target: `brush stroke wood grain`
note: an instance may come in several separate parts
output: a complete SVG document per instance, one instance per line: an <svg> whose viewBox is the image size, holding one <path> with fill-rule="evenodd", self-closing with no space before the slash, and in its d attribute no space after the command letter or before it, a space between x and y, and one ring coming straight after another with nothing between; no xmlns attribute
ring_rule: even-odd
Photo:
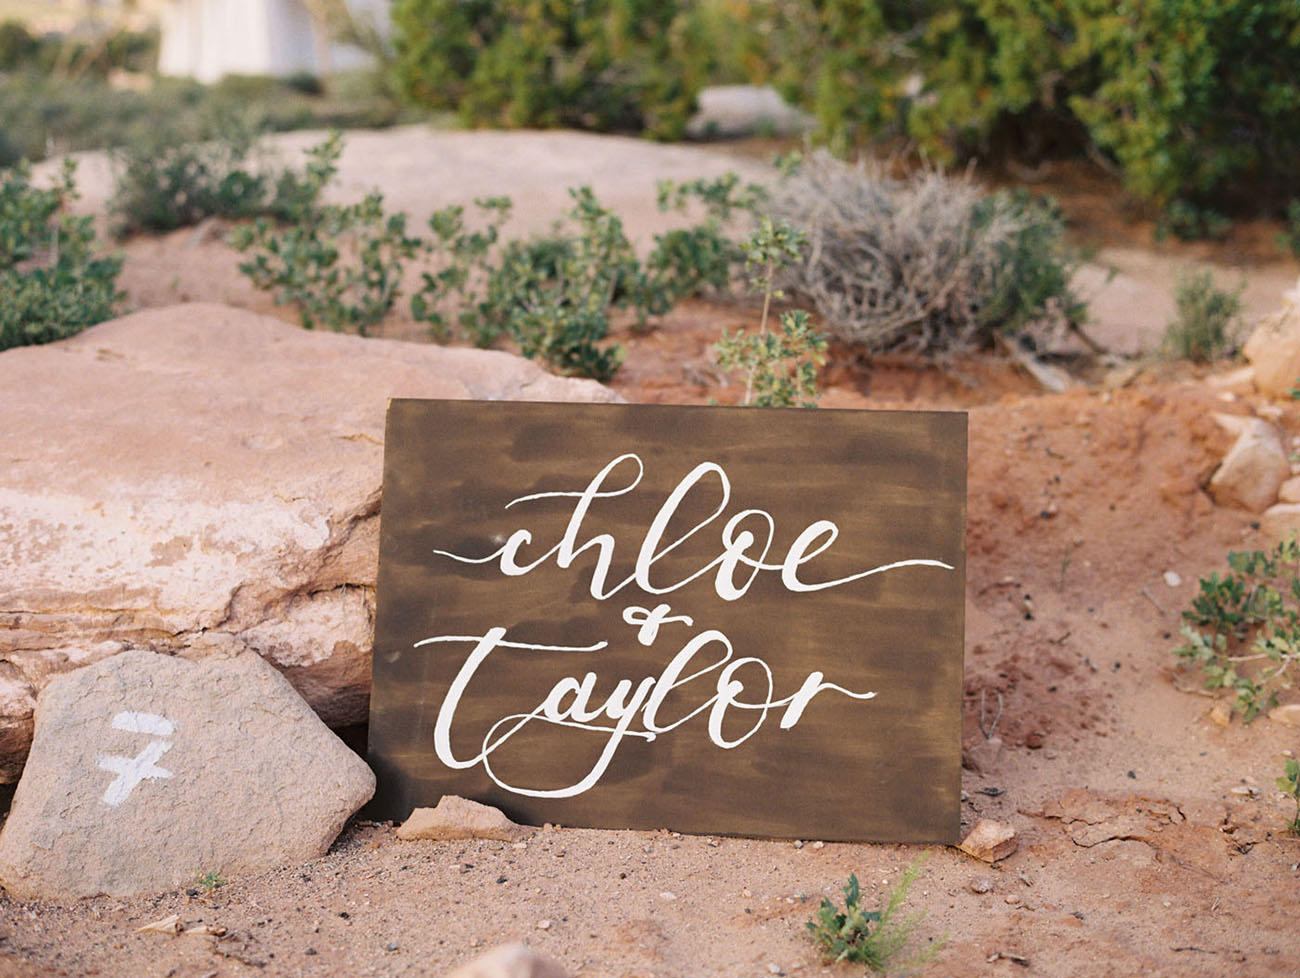
<svg viewBox="0 0 1300 978"><path fill-rule="evenodd" d="M966 415L953 412L871 412L393 400L388 414L369 751L380 785L369 815L396 820L451 793L492 804L519 822L831 840L948 843L958 841L965 556ZM573 797L535 799L502 787L553 789L575 784L596 765L609 733L533 721L489 756L495 782L482 765L452 770L434 752L434 728L445 697L474 643L416 643L433 636L481 636L494 627L506 628L508 641L577 648L607 642L599 652L562 652L496 648L474 673L454 714L449 744L456 759L473 758L497 721L536 710L561 678L597 674L589 707L597 709L620 681L658 677L681 647L706 628L724 633L738 657L761 659L772 671L772 701L791 696L814 670L844 689L877 694L865 701L823 689L789 730L780 727L784 706L771 709L755 733L730 750L715 745L707 731L708 711L652 739L624 737L596 786ZM607 533L615 540L609 583L632 576L646 530L673 488L701 461L724 469L732 492L724 511L654 563L648 577L658 587L685 578L719 556L727 518L747 508L769 512L775 528L766 563L778 564L809 523L830 519L840 530L834 544L796 570L805 583L837 580L894 561L928 558L952 567L907 566L808 594L789 591L779 571L761 571L742 597L726 601L715 592L713 571L668 594L647 594L634 582L603 601L591 597L595 547L561 568L553 556L521 576L505 576L498 561L473 565L436 554L487 557L522 527L533 534L518 561L534 561L561 540L575 505L571 496L508 502L533 493L580 492L605 465L627 452L640 457L644 475L633 491L592 500L576 542ZM710 516L723 499L720 479L706 477L687 493L662 540L670 543ZM671 691L659 713L660 725L688 714L717 693L718 668ZM647 647L624 615L663 604L692 622L666 621ZM734 741L755 725L763 711L732 708L723 715L721 734ZM762 702L768 689L762 667L752 662L734 674L746 686L740 700ZM611 473L603 488L625 488L636 472L629 462ZM685 675L722 657L716 643L698 653ZM740 524L758 533L761 519Z"/></svg>

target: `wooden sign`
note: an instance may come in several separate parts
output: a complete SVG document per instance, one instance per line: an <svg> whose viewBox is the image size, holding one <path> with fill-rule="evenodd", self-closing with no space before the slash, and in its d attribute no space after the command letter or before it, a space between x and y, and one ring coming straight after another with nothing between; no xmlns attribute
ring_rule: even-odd
<svg viewBox="0 0 1300 978"><path fill-rule="evenodd" d="M369 749L379 786L371 815L396 820L451 793L491 804L523 823L816 839L947 843L958 840L964 589L966 417L963 413L835 411L394 400L388 412Z"/></svg>

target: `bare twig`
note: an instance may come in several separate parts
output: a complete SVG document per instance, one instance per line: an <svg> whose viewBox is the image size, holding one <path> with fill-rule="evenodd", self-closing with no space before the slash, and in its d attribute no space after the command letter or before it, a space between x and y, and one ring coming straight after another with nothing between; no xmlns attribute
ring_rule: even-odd
<svg viewBox="0 0 1300 978"><path fill-rule="evenodd" d="M1166 611L1154 597L1146 586L1142 586L1140 593L1158 609L1162 615L1168 614Z"/></svg>
<svg viewBox="0 0 1300 978"><path fill-rule="evenodd" d="M995 736L997 725L1003 713L1003 698L1000 691L996 691L998 703L996 715L986 729L985 723L986 707L986 689L982 688L980 696L980 709L978 719L979 729L986 740L990 740Z"/></svg>

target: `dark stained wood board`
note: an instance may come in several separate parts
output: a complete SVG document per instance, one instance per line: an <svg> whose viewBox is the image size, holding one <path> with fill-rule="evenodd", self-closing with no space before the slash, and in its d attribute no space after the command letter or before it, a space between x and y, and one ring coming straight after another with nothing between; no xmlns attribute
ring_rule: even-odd
<svg viewBox="0 0 1300 978"><path fill-rule="evenodd" d="M520 822L808 839L946 843L958 841L965 557L966 415L958 412L878 412L393 400L387 423L369 752L380 786L367 814L396 820L451 793L495 805ZM730 487L724 507L722 474L707 465L683 496L637 574L643 540L671 493L703 462L721 468ZM567 555L561 545L581 494L604 468L622 456L589 500ZM748 549L723 545L724 527L745 509L771 516L771 547L763 557L768 518L752 511L732 526L733 543L748 529L755 539ZM603 544L580 547L602 534L613 540L604 588L593 584ZM706 632L674 678L659 680L683 647ZM817 520L836 524L836 540L814 527L789 561L791 546ZM795 723L782 699L811 690ZM526 573L503 574L502 546L509 550ZM729 551L731 567L719 595L717 558ZM566 676L548 717L535 714ZM903 561L922 561L864 576L862 572ZM589 692L575 717L576 685ZM774 568L754 570L735 551ZM500 644L476 641L505 628ZM663 603L658 627L644 622ZM793 589L847 579L811 592ZM436 749L441 715L444 759ZM461 695L448 701L459 674Z"/></svg>

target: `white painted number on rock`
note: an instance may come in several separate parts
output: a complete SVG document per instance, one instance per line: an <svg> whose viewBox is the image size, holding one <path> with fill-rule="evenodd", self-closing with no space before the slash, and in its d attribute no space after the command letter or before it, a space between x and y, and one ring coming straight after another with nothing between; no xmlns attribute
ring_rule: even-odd
<svg viewBox="0 0 1300 978"><path fill-rule="evenodd" d="M166 740L154 740L133 758L114 755L100 755L97 759L98 768L118 775L103 793L102 802L114 808L123 803L141 781L172 778L172 772L156 764L173 745ZM171 721L161 715L128 711L123 711L114 717L111 724L114 729L160 737L170 736L176 730Z"/></svg>
<svg viewBox="0 0 1300 978"><path fill-rule="evenodd" d="M137 733L144 733L161 737L169 737L174 731L174 725L165 717L155 714L127 711L116 714L112 722L112 728L120 730Z"/></svg>

